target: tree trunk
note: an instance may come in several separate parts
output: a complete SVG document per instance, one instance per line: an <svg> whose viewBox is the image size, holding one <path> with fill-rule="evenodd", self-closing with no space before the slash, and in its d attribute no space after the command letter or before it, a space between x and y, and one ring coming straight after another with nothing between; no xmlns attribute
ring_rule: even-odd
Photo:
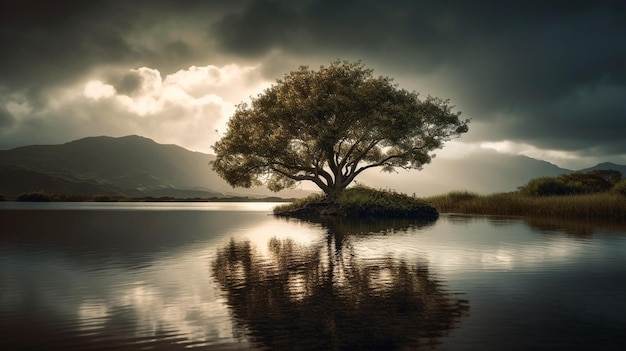
<svg viewBox="0 0 626 351"><path fill-rule="evenodd" d="M332 203L336 203L344 189L344 188L336 184L331 187L330 187L326 193L326 198L328 201Z"/></svg>

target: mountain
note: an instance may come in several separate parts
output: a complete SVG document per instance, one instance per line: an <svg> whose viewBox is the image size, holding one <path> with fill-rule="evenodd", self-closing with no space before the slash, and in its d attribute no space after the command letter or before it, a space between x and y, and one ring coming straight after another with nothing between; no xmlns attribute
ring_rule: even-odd
<svg viewBox="0 0 626 351"><path fill-rule="evenodd" d="M420 171L400 171L395 174L384 174L372 169L362 176L362 180L369 186L393 189L397 191L420 196L430 196L454 191L465 190L481 194L486 194L515 191L519 186L526 184L533 179L541 177L551 177L574 172L574 170L562 168L548 162L535 159L526 156L501 154L493 150L484 150L472 153L460 159L443 159L435 158ZM620 171L626 177L626 166L605 162L589 168L578 170L578 172L584 172L600 169L611 169Z"/></svg>
<svg viewBox="0 0 626 351"><path fill-rule="evenodd" d="M27 191L43 191L60 194L105 195L136 197L152 196L156 197L199 198L231 196L263 197L267 196L300 197L317 190L314 185L303 183L302 190L289 190L276 194L262 187L247 189L234 189L215 173L208 164L215 156L185 149L179 146L159 144L152 140L138 136L129 136L118 138L101 136L86 138L59 145L35 145L0 151L0 193L12 197ZM513 191L535 178L569 173L573 170L560 168L550 163L523 156L504 155L494 151L484 150L458 159L436 158L420 171L405 171L400 169L397 173L382 173L377 169L371 169L358 176L357 182L376 188L390 189L420 196L430 196L456 190L466 190L482 194ZM604 163L581 171L597 169L617 169L626 175L626 166Z"/></svg>
<svg viewBox="0 0 626 351"><path fill-rule="evenodd" d="M455 191L468 191L483 194L514 191L520 186L535 178L547 176L553 176L573 172L570 170L561 168L553 164L528 157L508 155L489 150L472 153L462 158L456 159L435 158L420 171L413 170L409 171L400 170L394 174L381 173L375 170L371 170L364 175L369 185L374 187L391 188L398 191L419 196L430 196Z"/></svg>
<svg viewBox="0 0 626 351"><path fill-rule="evenodd" d="M29 191L44 191L53 193L89 195L101 194L134 197L149 196L160 197L164 196L181 197L247 196L266 196L277 195L262 188L235 190L216 174L209 165L214 156L198 152L193 152L179 146L159 144L150 139L138 136L129 136L118 138L101 136L86 138L59 145L35 145L0 151L0 193L10 196ZM296 193L284 192L283 196L302 195Z"/></svg>
<svg viewBox="0 0 626 351"><path fill-rule="evenodd" d="M604 162L592 167L580 170L582 172L586 172L596 170L616 170L622 173L622 176L625 177L626 175L626 165L619 165L614 163L608 162Z"/></svg>

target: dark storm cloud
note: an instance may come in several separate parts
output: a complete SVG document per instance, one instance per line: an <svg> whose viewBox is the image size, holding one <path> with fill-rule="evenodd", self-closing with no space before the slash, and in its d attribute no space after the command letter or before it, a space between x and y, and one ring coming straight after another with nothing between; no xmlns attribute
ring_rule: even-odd
<svg viewBox="0 0 626 351"><path fill-rule="evenodd" d="M111 80L115 81L114 87L117 92L124 95L132 96L134 92L135 92L141 87L142 79L141 75L136 72L128 72L119 77L115 78L111 78Z"/></svg>
<svg viewBox="0 0 626 351"><path fill-rule="evenodd" d="M458 1L424 1L402 0L376 1L336 1L332 0L300 1L253 0L247 6L227 14L216 25L216 33L223 48L244 55L261 54L277 47L293 52L320 50L334 52L359 50L368 56L378 53L388 60L402 62L420 62L435 66L453 62L462 62L474 52L501 55L505 58L529 54L525 47L540 38L545 26L552 24L558 27L560 22L568 17L600 10L613 10L611 6L603 6L601 2L568 1L566 5L550 2L540 5L526 1L480 1L476 2ZM385 52L378 52L379 49L389 49Z"/></svg>
<svg viewBox="0 0 626 351"><path fill-rule="evenodd" d="M5 128L7 129L11 127L15 121L11 114L7 111L7 109L2 106L0 106L0 128Z"/></svg>
<svg viewBox="0 0 626 351"><path fill-rule="evenodd" d="M36 0L15 1L0 12L0 46L2 50L0 57L0 87L9 86L15 91L34 94L49 86L66 83L84 74L94 67L105 66L122 66L126 69L144 66L173 69L179 69L196 61L194 48L184 40L191 39L176 33L178 23L197 23L196 31L207 37L206 23L214 14L215 10L226 11L229 6L203 1L146 0L128 1L109 0L105 1L64 0L58 1ZM164 35L172 33L173 40ZM230 7L239 3L232 1Z"/></svg>
<svg viewBox="0 0 626 351"><path fill-rule="evenodd" d="M124 38L122 33L131 27L127 18L120 17L109 8L85 1L26 1L15 2L8 10L3 11L0 20L0 45L3 49L3 53L0 57L0 84L9 85L15 89L36 89L45 85L71 79L96 62L122 62L129 57L136 55L136 51Z"/></svg>
<svg viewBox="0 0 626 351"><path fill-rule="evenodd" d="M231 12L225 15L215 27L215 32L224 48L233 52L247 56L257 56L277 47L293 47L299 39L294 31L298 31L301 14L294 9L292 3L273 1L253 1L241 11Z"/></svg>
<svg viewBox="0 0 626 351"><path fill-rule="evenodd" d="M624 86L626 82L626 18L623 3L616 1L569 1L565 2L493 1L338 1L322 0L297 3L260 0L250 2L247 7L223 17L216 27L221 48L246 56L261 55L277 48L296 55L319 53L349 53L377 63L400 75L408 73L425 74L439 71L452 95L461 98L465 110L488 127L476 134L476 138L497 140L532 141L546 148L578 150L604 144L609 149L625 150L620 132L626 129L626 116L622 102L626 97ZM504 116L508 119L504 125L493 125Z"/></svg>

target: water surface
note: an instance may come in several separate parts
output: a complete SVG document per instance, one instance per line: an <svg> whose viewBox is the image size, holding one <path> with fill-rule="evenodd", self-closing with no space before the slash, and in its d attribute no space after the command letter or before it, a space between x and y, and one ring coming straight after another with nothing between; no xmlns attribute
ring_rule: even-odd
<svg viewBox="0 0 626 351"><path fill-rule="evenodd" d="M0 203L0 349L82 350L87 349L399 349L478 350L490 349L599 350L626 350L623 332L626 328L626 230L623 226L580 222L513 219L445 215L435 222L373 221L313 223L275 218L268 213L273 204L237 203L54 203L44 204Z"/></svg>

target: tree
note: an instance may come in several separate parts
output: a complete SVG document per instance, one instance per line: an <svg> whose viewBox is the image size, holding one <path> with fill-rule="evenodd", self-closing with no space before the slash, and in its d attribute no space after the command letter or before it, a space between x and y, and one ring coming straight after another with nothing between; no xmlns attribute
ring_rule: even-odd
<svg viewBox="0 0 626 351"><path fill-rule="evenodd" d="M270 190L278 191L304 181L312 181L332 200L365 170L379 166L384 171L391 172L397 167L407 169L420 169L432 159L431 151L442 147L444 143L468 131L469 120L460 120L447 100L429 96L421 101L416 93L401 89L388 77L374 77L373 70L365 68L361 62L334 61L327 67L322 66L319 71L314 71L305 66L291 72L253 99L251 105L241 103L229 122L226 134L213 146L217 156L212 165L213 169L235 188L266 184Z"/></svg>
<svg viewBox="0 0 626 351"><path fill-rule="evenodd" d="M622 178L621 172L614 170L594 170L586 172L574 172L567 174L563 174L556 177L544 177L531 180L525 185L517 188L521 193L526 195L537 196L569 195L601 193L611 190Z"/></svg>

